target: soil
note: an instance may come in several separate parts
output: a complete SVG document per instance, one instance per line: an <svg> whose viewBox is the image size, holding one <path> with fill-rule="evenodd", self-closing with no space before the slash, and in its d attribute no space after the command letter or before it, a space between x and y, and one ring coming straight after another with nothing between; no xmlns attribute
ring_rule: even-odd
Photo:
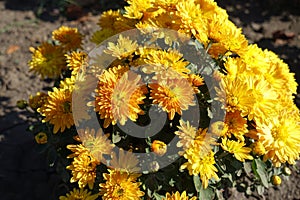
<svg viewBox="0 0 300 200"><path fill-rule="evenodd" d="M31 55L29 47L38 45L42 42L48 40L52 31L62 25L76 27L88 37L98 28L96 24L101 12L110 8L115 9L121 7L125 3L115 0L105 0L98 4L88 0L83 7L72 8L63 14L55 5L43 7L41 3L48 1L19 0L0 1L0 121L0 189L1 199L8 200L29 199L27 200L55 199L66 191L62 184L60 177L46 162L45 156L35 151L36 147L33 136L25 130L28 126L25 113L16 107L17 100L28 99L29 95L46 89L52 82L43 81L29 72L27 63ZM231 19L238 27L242 27L244 33L251 43L257 43L260 47L272 50L288 63L298 82L300 81L300 0L291 0L293 6L287 6L279 0L262 2L253 0L243 1L225 0L227 1L219 1L219 5L227 10ZM269 189L261 199L300 199L300 172L294 169L289 181L284 180L280 186ZM232 190L230 199L246 199L243 195ZM86 51L90 50L95 46L86 40L84 44ZM300 105L298 97L295 102ZM253 196L247 199L256 199Z"/></svg>

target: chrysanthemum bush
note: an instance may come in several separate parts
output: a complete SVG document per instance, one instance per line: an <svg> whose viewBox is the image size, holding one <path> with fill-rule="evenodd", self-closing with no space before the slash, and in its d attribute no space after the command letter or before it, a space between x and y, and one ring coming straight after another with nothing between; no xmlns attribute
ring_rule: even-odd
<svg viewBox="0 0 300 200"><path fill-rule="evenodd" d="M297 84L287 64L271 51L261 49L255 44L249 44L241 29L236 27L228 18L227 12L211 0L128 0L128 5L123 9L115 11L110 10L101 14L99 21L99 30L94 33L90 40L96 44L93 52L86 52L82 47L83 36L77 29L63 26L52 32L52 43L46 42L35 48L31 48L32 58L29 62L30 70L42 78L50 78L54 80L54 86L46 93L41 92L28 98L28 106L37 120L29 128L33 133L41 151L46 151L50 166L56 167L69 189L68 194L61 194L60 199L226 199L226 190L231 187L235 187L246 195L263 194L265 188L280 184L281 180L288 181L291 169L299 158L300 148L300 134L299 111L294 102Z"/></svg>

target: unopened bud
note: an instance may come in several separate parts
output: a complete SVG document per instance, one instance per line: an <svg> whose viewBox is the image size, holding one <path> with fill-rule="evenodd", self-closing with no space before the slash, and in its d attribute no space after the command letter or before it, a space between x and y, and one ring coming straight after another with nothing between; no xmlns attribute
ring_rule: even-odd
<svg viewBox="0 0 300 200"><path fill-rule="evenodd" d="M26 108L28 104L27 105L27 101L23 100L18 100L17 103L17 107L20 109L25 109Z"/></svg>
<svg viewBox="0 0 300 200"><path fill-rule="evenodd" d="M158 140L154 140L151 146L152 151L156 154L160 156L163 156L167 151L167 145L163 142Z"/></svg>
<svg viewBox="0 0 300 200"><path fill-rule="evenodd" d="M293 172L289 169L291 168L285 167L284 166L283 170L282 170L285 175L290 176L292 173Z"/></svg>
<svg viewBox="0 0 300 200"><path fill-rule="evenodd" d="M280 177L277 175L273 175L271 179L272 183L272 184L276 186L281 184L281 182L282 182Z"/></svg>

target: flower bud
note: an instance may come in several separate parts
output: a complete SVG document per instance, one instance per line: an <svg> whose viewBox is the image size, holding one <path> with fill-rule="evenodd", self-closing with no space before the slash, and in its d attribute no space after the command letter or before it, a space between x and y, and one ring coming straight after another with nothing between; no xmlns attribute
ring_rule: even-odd
<svg viewBox="0 0 300 200"><path fill-rule="evenodd" d="M47 134L43 132L39 132L35 137L36 142L39 144L43 144L47 143Z"/></svg>
<svg viewBox="0 0 300 200"><path fill-rule="evenodd" d="M292 172L289 167L284 167L283 170L282 170L285 175L289 176L293 173Z"/></svg>
<svg viewBox="0 0 300 200"><path fill-rule="evenodd" d="M27 101L23 100L18 100L17 103L17 107L20 109L25 109L26 108L28 104L27 105Z"/></svg>
<svg viewBox="0 0 300 200"><path fill-rule="evenodd" d="M224 122L220 121L215 121L217 122L212 123L210 130L211 133L219 137L220 137L224 136L228 129L228 128Z"/></svg>
<svg viewBox="0 0 300 200"><path fill-rule="evenodd" d="M160 167L158 162L156 161L152 161L149 165L149 171L152 172L157 172L158 171Z"/></svg>
<svg viewBox="0 0 300 200"><path fill-rule="evenodd" d="M163 156L166 153L167 149L167 145L163 142L158 140L154 140L151 146L152 151L159 156Z"/></svg>
<svg viewBox="0 0 300 200"><path fill-rule="evenodd" d="M272 183L272 184L276 186L281 184L281 182L282 182L280 177L277 175L273 175L271 179Z"/></svg>

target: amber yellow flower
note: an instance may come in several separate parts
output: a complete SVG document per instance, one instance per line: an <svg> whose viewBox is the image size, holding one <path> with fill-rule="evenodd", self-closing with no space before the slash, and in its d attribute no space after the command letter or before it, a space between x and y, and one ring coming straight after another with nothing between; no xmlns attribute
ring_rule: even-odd
<svg viewBox="0 0 300 200"><path fill-rule="evenodd" d="M63 89L53 88L53 92L48 92L48 96L47 101L42 107L37 110L40 113L45 117L43 120L44 123L47 122L54 125L53 132L53 133L57 133L58 131L63 132L66 128L70 128L74 123L72 111L72 104L71 106L72 98L72 91L68 89Z"/></svg>
<svg viewBox="0 0 300 200"><path fill-rule="evenodd" d="M80 200L78 199L83 200L95 200L97 199L99 195L97 194L92 194L92 192L87 190L88 189L78 189L74 188L73 190L68 193L64 196L60 196L59 199L60 200Z"/></svg>
<svg viewBox="0 0 300 200"><path fill-rule="evenodd" d="M163 108L163 110L167 112L170 120L174 119L175 113L177 113L182 116L182 111L187 110L189 106L191 106L195 105L195 96L193 88L189 82L184 78L177 78L173 79L169 79L160 81L157 83L148 84L151 89L151 95L150 99L153 99L153 104L157 104Z"/></svg>
<svg viewBox="0 0 300 200"><path fill-rule="evenodd" d="M222 141L221 146L224 150L230 152L228 153L234 154L235 158L240 161L243 162L245 162L245 158L246 159L252 160L253 158L250 154L250 153L252 150L251 148L247 147L244 146L247 145L243 142L241 142L230 140L226 138L222 138Z"/></svg>
<svg viewBox="0 0 300 200"><path fill-rule="evenodd" d="M47 100L48 95L47 94L42 92L38 92L35 96L30 95L29 102L29 106L34 110L36 110L42 106Z"/></svg>
<svg viewBox="0 0 300 200"><path fill-rule="evenodd" d="M131 176L128 172L108 169L109 173L104 173L103 176L105 180L105 183L101 183L99 184L100 188L100 196L101 194L103 200L140 200L143 195L144 197L144 192L142 192L139 188L139 186L143 183L137 182L136 183L136 178L135 176Z"/></svg>
<svg viewBox="0 0 300 200"><path fill-rule="evenodd" d="M181 18L181 29L185 30L185 32L189 32L191 33L199 39L202 43L207 44L208 42L208 31L207 22L208 24L207 18L204 17L204 13L201 9L201 5L199 4L195 4L195 2L193 1L183 1L179 2L177 6L176 5L177 10L176 14Z"/></svg>
<svg viewBox="0 0 300 200"><path fill-rule="evenodd" d="M47 142L47 138L48 140L47 134L43 132L39 132L36 136L35 134L35 139L38 144L46 144Z"/></svg>
<svg viewBox="0 0 300 200"><path fill-rule="evenodd" d="M72 70L72 74L75 75L77 75L77 73L82 67L82 66L87 64L87 60L88 56L85 52L77 51L73 51L69 54L64 55L66 56L66 58L67 66Z"/></svg>
<svg viewBox="0 0 300 200"><path fill-rule="evenodd" d="M94 32L90 40L94 43L98 45L99 44L101 43L108 38L116 34L116 32L115 31L111 29L106 28L104 29L99 30L95 32Z"/></svg>
<svg viewBox="0 0 300 200"><path fill-rule="evenodd" d="M192 197L190 198L186 193L186 191L185 191L180 194L180 192L176 191L175 193L169 194L171 193L166 193L166 196L162 199L165 200L195 200L198 198L196 197Z"/></svg>
<svg viewBox="0 0 300 200"><path fill-rule="evenodd" d="M74 50L78 48L81 48L82 40L83 37L81 33L80 34L77 28L72 28L64 26L62 26L56 30L55 29L52 33L52 39L55 40L59 41L63 48L68 51L70 50Z"/></svg>
<svg viewBox="0 0 300 200"><path fill-rule="evenodd" d="M78 182L79 188L84 188L87 184L90 189L93 189L96 176L96 168L99 163L100 165L100 162L91 154L87 148L80 144L81 145L68 145L67 148L71 150L73 153L68 156L67 158L73 158L72 164L68 166L65 168L72 171L72 177L70 180L71 183Z"/></svg>
<svg viewBox="0 0 300 200"><path fill-rule="evenodd" d="M153 152L157 155L162 156L167 152L167 145L163 142L159 140L154 140L152 143L151 148Z"/></svg>
<svg viewBox="0 0 300 200"><path fill-rule="evenodd" d="M77 131L79 135L83 145L89 150L90 154L92 154L94 158L98 160L99 162L106 163L104 157L103 159L103 155L110 155L112 152L113 147L114 149L114 144L108 139L108 135L104 135L101 128L98 129L97 132L93 129L89 129L88 127L84 129L80 129Z"/></svg>
<svg viewBox="0 0 300 200"><path fill-rule="evenodd" d="M142 71L147 74L152 74L156 75L152 78L156 80L172 78L178 78L180 77L185 78L189 77L186 75L191 71L185 67L190 63L183 59L182 54L175 50L162 51L162 50L151 49L150 51L144 51L148 53L147 54L141 56L145 57L144 62L149 65L145 65L142 67Z"/></svg>
<svg viewBox="0 0 300 200"><path fill-rule="evenodd" d="M244 135L247 131L248 133L247 124L247 120L241 116L240 111L236 111L232 112L227 112L225 118L225 130L226 128L225 136L231 138L231 135L233 135L240 141L244 141Z"/></svg>
<svg viewBox="0 0 300 200"><path fill-rule="evenodd" d="M211 20L210 18L210 23L208 23L208 37L212 40L212 44L208 51L212 56L216 58L221 55L221 56L224 55L229 52L233 52L239 55L247 51L248 43L247 39L245 37L242 33L242 30L234 25L234 23L229 20L228 20L226 15L212 15Z"/></svg>
<svg viewBox="0 0 300 200"><path fill-rule="evenodd" d="M131 19L136 19L138 20L142 18L144 13L145 13L147 9L151 8L152 4L152 0L129 0L127 1L129 5L130 6L126 6L125 9L126 12L125 12L124 16Z"/></svg>
<svg viewBox="0 0 300 200"><path fill-rule="evenodd" d="M269 121L262 124L257 124L258 136L258 141L262 143L266 151L264 156L264 160L270 159L277 168L283 163L295 164L295 160L299 160L300 146L300 126L298 120L290 117L289 113L282 112L281 115Z"/></svg>
<svg viewBox="0 0 300 200"><path fill-rule="evenodd" d="M196 74L188 74L188 78L187 78L189 82L190 82L193 87L195 93L199 93L201 91L197 88L200 86L205 84L204 79L200 76Z"/></svg>
<svg viewBox="0 0 300 200"><path fill-rule="evenodd" d="M42 78L55 78L59 77L62 71L62 70L66 68L66 63L63 50L58 46L53 45L49 43L44 42L36 49L32 48L31 46L30 50L32 53L32 58L28 63L30 68L29 68L33 73L41 75Z"/></svg>
<svg viewBox="0 0 300 200"><path fill-rule="evenodd" d="M119 35L119 37L116 44L115 44L111 42L108 43L108 46L106 50L104 50L104 52L118 58L119 59L125 58L133 54L133 52L135 52L138 47L138 45L136 41L133 41L128 38L130 37L125 37L121 35Z"/></svg>
<svg viewBox="0 0 300 200"><path fill-rule="evenodd" d="M244 75L246 80L249 80L248 85L251 90L250 94L249 92L249 97L255 100L255 102L252 107L249 111L248 116L247 116L249 120L255 120L255 122L267 120L265 119L275 117L276 113L274 111L276 107L277 101L278 103L278 93L272 89L272 87L263 76L259 75ZM242 75L242 79L244 79Z"/></svg>
<svg viewBox="0 0 300 200"><path fill-rule="evenodd" d="M233 79L226 77L222 78L220 82L220 86L219 88L215 88L217 93L217 97L216 100L218 100L222 102L228 112L230 111L234 112L236 110L241 111L241 115L244 116L248 115L252 108L255 103L255 99L250 96L252 93L251 87L250 89L249 82L252 80L248 77L244 76L242 77L237 77Z"/></svg>
<svg viewBox="0 0 300 200"><path fill-rule="evenodd" d="M139 161L137 157L131 152L129 151L126 152L121 148L120 147L117 155L115 151L112 152L111 156L110 167L116 170L121 171L125 171L131 174L137 174L140 170L139 166Z"/></svg>
<svg viewBox="0 0 300 200"><path fill-rule="evenodd" d="M200 150L203 152L209 152L211 149L211 145L217 144L215 142L215 138L213 138L211 134L210 136L208 132L207 134L207 129L197 128L193 126L191 126L189 121L186 121L180 120L180 126L176 126L178 127L178 131L175 131L175 134L179 136L180 141L177 143L177 147L183 147L183 151L184 150L197 146L198 150Z"/></svg>
<svg viewBox="0 0 300 200"><path fill-rule="evenodd" d="M143 110L139 106L139 104L144 104L143 100L147 92L147 88L141 82L141 76L134 73L130 71L126 73L123 67L119 66L119 68L115 68L109 69L102 74L99 79L100 79L96 92L95 107L96 111L99 112L101 119L104 119L104 128L108 127L112 123L113 125L117 123L117 120L122 125L124 125L128 119L134 121L138 118L138 114L144 114Z"/></svg>
<svg viewBox="0 0 300 200"><path fill-rule="evenodd" d="M265 154L266 152L266 150L262 143L259 141L254 142L252 145L251 143L252 151L255 155L256 155L260 156Z"/></svg>
<svg viewBox="0 0 300 200"><path fill-rule="evenodd" d="M187 168L189 172L190 175L199 175L200 173L200 180L201 178L203 188L207 188L209 180L213 178L216 180L220 180L219 179L216 173L217 172L218 172L217 168L213 165L216 163L214 158L214 154L212 151L208 152L201 152L201 149L199 150L198 146L193 146L193 145L188 149L186 150L184 156L188 161L182 165L181 164L181 169L183 169Z"/></svg>

